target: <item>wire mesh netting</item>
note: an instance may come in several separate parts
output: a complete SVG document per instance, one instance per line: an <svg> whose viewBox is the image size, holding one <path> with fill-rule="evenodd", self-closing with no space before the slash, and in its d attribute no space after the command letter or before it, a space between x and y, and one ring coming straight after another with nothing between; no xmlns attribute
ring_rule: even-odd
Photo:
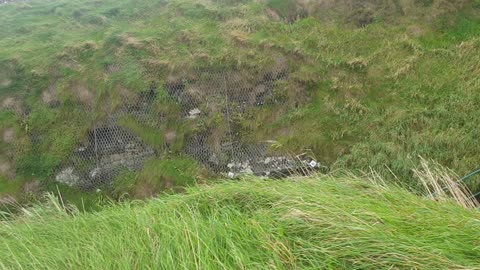
<svg viewBox="0 0 480 270"><path fill-rule="evenodd" d="M286 106L288 98L279 91L288 79L288 69L281 69L262 74L245 71L220 71L198 70L167 76L158 83L153 83L144 91L124 93L116 92L94 104L76 104L64 112L67 116L71 114L71 128L75 130L77 144L69 156L50 173L52 178L59 182L89 190L109 184L123 171L141 171L147 160L153 158L162 158L174 155L187 155L214 173L233 177L244 174L252 174L273 177L281 177L294 171L303 171L318 168L318 163L310 157L304 156L298 157L279 151L272 151L271 142L257 139L255 127L246 127L243 122L260 108L272 106ZM31 151L41 152L46 147L52 147L51 143L39 132L31 131L28 138ZM114 72L120 67L110 66L108 70ZM82 88L74 90L81 95ZM87 124L78 124L78 129L75 121Z"/></svg>

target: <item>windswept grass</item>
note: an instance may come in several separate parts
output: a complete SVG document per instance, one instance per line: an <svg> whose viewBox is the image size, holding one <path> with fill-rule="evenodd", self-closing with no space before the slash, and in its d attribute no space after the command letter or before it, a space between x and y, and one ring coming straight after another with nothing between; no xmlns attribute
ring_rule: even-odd
<svg viewBox="0 0 480 270"><path fill-rule="evenodd" d="M112 207L96 213L77 214L71 209L66 213L62 204L52 200L49 205L25 210L16 220L0 223L0 268L7 269L380 269L480 269L480 212L459 206L452 200L437 202L410 193L398 187L346 177L315 177L307 179L292 179L281 181L266 181L254 179L189 189L186 194L168 196L142 203L132 202Z"/></svg>

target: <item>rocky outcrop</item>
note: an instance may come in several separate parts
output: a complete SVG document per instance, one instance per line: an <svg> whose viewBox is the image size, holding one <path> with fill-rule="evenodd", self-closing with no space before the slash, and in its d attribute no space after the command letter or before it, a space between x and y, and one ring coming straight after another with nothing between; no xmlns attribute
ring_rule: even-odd
<svg viewBox="0 0 480 270"><path fill-rule="evenodd" d="M164 89L179 110L164 110L168 113L177 115L167 115L163 112L153 111L153 104L157 97L157 87L153 84L147 91L139 93L134 100L125 100L125 105L94 127L72 155L71 160L60 169L55 178L59 182L72 186L78 186L88 190L103 185L107 185L123 170L137 171L142 169L146 160L154 156L158 157L163 154L157 152L137 135L142 133L142 125L158 128L158 138L164 138L165 151L179 138L183 140L183 151L213 172L234 177L244 174L252 174L270 177L280 177L319 168L318 163L311 159L269 154L268 145L244 138L242 128L234 120L248 113L252 109L269 105L281 105L287 100L276 98L277 85L288 77L288 67L285 59L280 57L273 64L270 71L254 75L239 71L221 72L202 72L195 75L169 76L166 81ZM167 128L161 129L163 119L176 119L178 126L190 127L186 135L178 136L176 130Z"/></svg>
<svg viewBox="0 0 480 270"><path fill-rule="evenodd" d="M113 179L123 170L137 171L142 168L146 160L155 154L152 148L148 146L137 137L127 130L117 125L101 125L90 131L86 141L77 147L69 163L56 174L55 180L70 186L74 186L89 190L99 186L110 184Z"/></svg>

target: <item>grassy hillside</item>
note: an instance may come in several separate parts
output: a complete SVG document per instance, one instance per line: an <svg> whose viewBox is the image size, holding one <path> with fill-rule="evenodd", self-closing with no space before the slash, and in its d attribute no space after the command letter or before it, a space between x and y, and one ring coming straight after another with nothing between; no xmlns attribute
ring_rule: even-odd
<svg viewBox="0 0 480 270"><path fill-rule="evenodd" d="M462 175L479 166L480 136L478 106L480 102L479 58L480 52L480 4L478 0L386 1L255 1L245 0L97 1L33 0L0 6L0 89L2 111L0 115L0 174L0 199L18 195L38 186L48 187L54 171L65 160L92 125L92 118L98 119L112 112L120 101L145 91L153 84L161 91L167 80L181 73L191 73L196 68L207 70L247 70L265 74L280 66L288 66L290 80L278 91L289 98L284 106L259 107L254 113L238 120L238 126L259 140L275 140L286 150L296 152L310 148L321 162L332 167L366 170L372 167L384 175L391 171L403 179L411 179L411 166L418 163L417 155L434 159ZM144 134L155 149L160 140L134 126L135 131ZM163 127L185 135L185 128L180 125ZM163 177L154 175L152 186L163 186ZM85 108L96 108L94 116L86 115ZM20 150L14 153L13 144Z"/></svg>
<svg viewBox="0 0 480 270"><path fill-rule="evenodd" d="M398 187L347 177L315 177L308 179L292 179L280 181L268 181L253 179L190 189L184 195L172 195L146 202L130 202L94 213L80 214L70 207L66 213L62 204L53 200L50 204L24 210L16 219L0 223L0 268L5 269L480 269L480 215L478 211L465 209L450 200L438 202L414 195Z"/></svg>

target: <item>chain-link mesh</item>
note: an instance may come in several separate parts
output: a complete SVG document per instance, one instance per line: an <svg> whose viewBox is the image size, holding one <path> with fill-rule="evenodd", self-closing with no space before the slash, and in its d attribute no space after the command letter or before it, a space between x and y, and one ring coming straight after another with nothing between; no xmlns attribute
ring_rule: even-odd
<svg viewBox="0 0 480 270"><path fill-rule="evenodd" d="M71 116L81 119L76 121L91 123L78 130L78 144L68 158L53 171L51 177L59 182L89 190L109 184L123 171L140 171L148 159L176 155L188 155L214 173L226 175L233 177L243 174L252 174L273 177L281 177L294 171L305 171L319 166L316 161L308 157L298 157L270 150L269 143L255 138L256 130L241 124L259 108L271 106L287 106L288 100L279 90L288 80L288 70L284 68L263 74L245 71L217 71L199 70L180 73L168 76L156 83L152 83L146 91L123 93L114 92L111 96L106 96L94 105L89 104L75 105L80 108ZM29 132L31 151L41 151L45 139L41 132ZM109 66L106 71L117 72L121 67ZM81 94L82 89L75 89Z"/></svg>

